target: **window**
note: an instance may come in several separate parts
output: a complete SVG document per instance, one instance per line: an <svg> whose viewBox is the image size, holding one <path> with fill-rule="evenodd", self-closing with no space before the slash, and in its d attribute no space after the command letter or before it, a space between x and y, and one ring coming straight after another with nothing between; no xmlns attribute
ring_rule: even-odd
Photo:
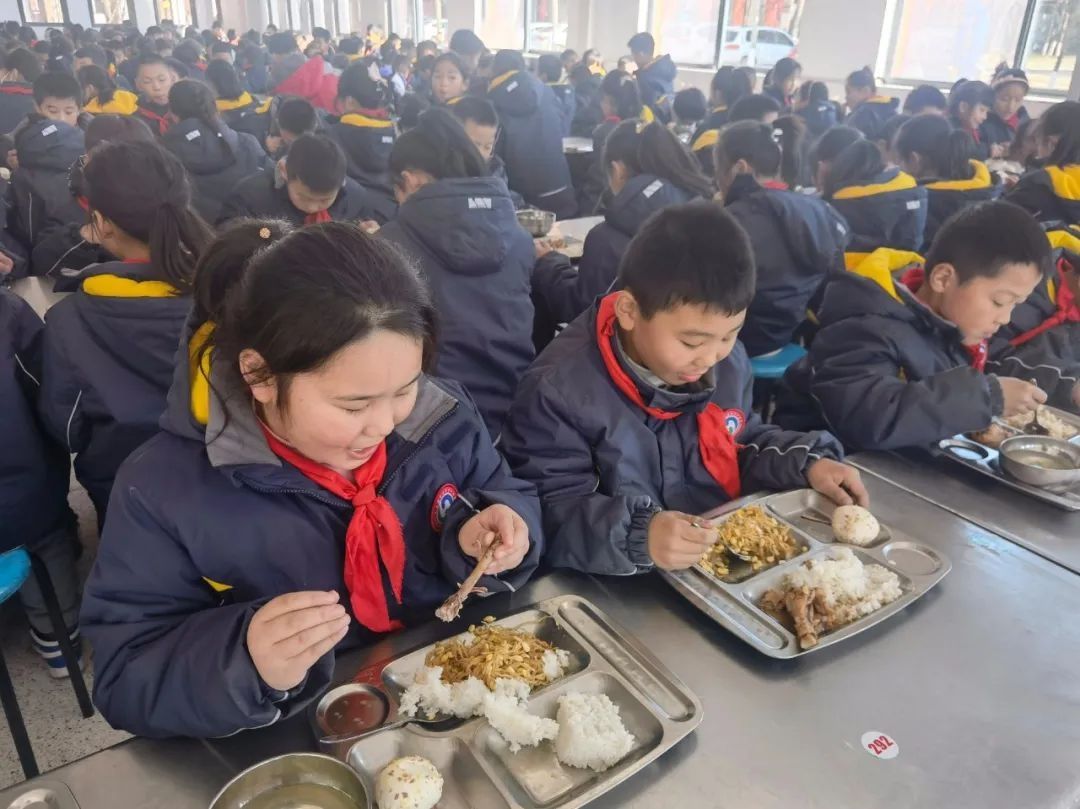
<svg viewBox="0 0 1080 809"><path fill-rule="evenodd" d="M674 61L681 64L712 67L716 60L717 40L722 0L653 0L651 4L650 29L657 41L657 54L669 54Z"/></svg>
<svg viewBox="0 0 1080 809"><path fill-rule="evenodd" d="M158 21L165 20L172 20L181 31L187 26L196 24L194 15L189 0L155 0Z"/></svg>
<svg viewBox="0 0 1080 809"><path fill-rule="evenodd" d="M521 50L524 46L525 18L525 0L481 0L476 32L479 37L490 50L509 49Z"/></svg>
<svg viewBox="0 0 1080 809"><path fill-rule="evenodd" d="M434 41L441 46L445 46L449 39L447 13L446 8L447 0L423 0L422 39Z"/></svg>
<svg viewBox="0 0 1080 809"><path fill-rule="evenodd" d="M134 12L130 5L129 0L91 0L90 7L94 25L119 25L126 19L134 19Z"/></svg>
<svg viewBox="0 0 1080 809"><path fill-rule="evenodd" d="M741 35L733 38L725 37L725 43L721 50L719 62L724 65L745 65L765 70L771 68L781 59L787 57L797 57L798 32L807 0L731 0L726 4L727 12L725 30L729 34L733 31Z"/></svg>
<svg viewBox="0 0 1080 809"><path fill-rule="evenodd" d="M1063 92L1069 89L1080 45L1080 2L1076 0L1040 0L1034 7L1026 42L1022 51L1023 55L1022 63L1033 90Z"/></svg>
<svg viewBox="0 0 1080 809"><path fill-rule="evenodd" d="M63 6L61 0L23 0L24 17L25 23L40 23L63 24L66 19Z"/></svg>
<svg viewBox="0 0 1080 809"><path fill-rule="evenodd" d="M416 6L413 0L389 0L388 6L389 12L389 30L404 39L412 39L416 42Z"/></svg>
<svg viewBox="0 0 1080 809"><path fill-rule="evenodd" d="M561 52L567 48L569 22L568 17L568 8L571 0L529 0L529 18L526 47L530 52Z"/></svg>

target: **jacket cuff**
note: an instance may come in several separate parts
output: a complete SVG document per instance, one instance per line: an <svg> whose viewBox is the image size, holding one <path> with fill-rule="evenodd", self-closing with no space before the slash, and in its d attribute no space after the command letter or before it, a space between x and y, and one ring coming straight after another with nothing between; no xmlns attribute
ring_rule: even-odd
<svg viewBox="0 0 1080 809"><path fill-rule="evenodd" d="M654 516L662 510L658 506L650 505L639 509L631 515L627 546L627 555L630 561L641 571L653 569L654 564L648 549L648 535L649 527Z"/></svg>
<svg viewBox="0 0 1080 809"><path fill-rule="evenodd" d="M993 374L986 375L987 386L990 398L991 414L992 417L1000 417L1004 411L1004 397L1000 381L997 376Z"/></svg>

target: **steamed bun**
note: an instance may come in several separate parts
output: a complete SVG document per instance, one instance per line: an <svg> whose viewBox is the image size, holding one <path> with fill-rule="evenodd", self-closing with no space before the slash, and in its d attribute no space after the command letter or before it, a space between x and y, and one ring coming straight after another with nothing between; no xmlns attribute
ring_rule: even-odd
<svg viewBox="0 0 1080 809"><path fill-rule="evenodd" d="M878 520L866 509L856 505L838 506L834 512L832 520L832 528L837 539L841 542L858 546L868 546L876 540L880 532L880 526Z"/></svg>
<svg viewBox="0 0 1080 809"><path fill-rule="evenodd" d="M408 756L393 760L378 773L375 785L375 799L379 809L433 809L441 798L443 787L443 779L435 766L428 759L418 756Z"/></svg>

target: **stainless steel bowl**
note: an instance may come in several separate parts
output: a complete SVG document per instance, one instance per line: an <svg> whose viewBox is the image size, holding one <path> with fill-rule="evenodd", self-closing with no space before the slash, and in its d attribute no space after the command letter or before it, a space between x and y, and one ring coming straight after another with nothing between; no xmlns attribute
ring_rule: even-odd
<svg viewBox="0 0 1080 809"><path fill-rule="evenodd" d="M999 447L1000 463L1003 470L1014 478L1034 486L1055 490L1067 489L1080 484L1080 447L1066 441L1049 437L1031 436L1020 436L1005 440Z"/></svg>
<svg viewBox="0 0 1080 809"><path fill-rule="evenodd" d="M240 773L221 790L211 803L209 809L239 809L257 807L263 809L366 809L368 803L362 782L357 773L345 764L331 757L312 753L294 753L266 760Z"/></svg>
<svg viewBox="0 0 1080 809"><path fill-rule="evenodd" d="M547 235L554 225L556 217L554 213L535 209L525 209L517 212L518 223L536 239Z"/></svg>

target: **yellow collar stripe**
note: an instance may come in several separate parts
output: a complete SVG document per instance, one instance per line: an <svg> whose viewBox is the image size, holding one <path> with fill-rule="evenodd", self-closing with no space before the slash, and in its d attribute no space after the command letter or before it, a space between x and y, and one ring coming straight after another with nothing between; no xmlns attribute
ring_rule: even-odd
<svg viewBox="0 0 1080 809"><path fill-rule="evenodd" d="M82 285L83 292L89 295L100 297L127 298L165 298L179 296L180 292L174 287L166 282L154 280L140 281L110 274L104 274L87 278Z"/></svg>
<svg viewBox="0 0 1080 809"><path fill-rule="evenodd" d="M123 90L116 90L111 101L102 105L96 97L84 106L84 111L97 115L104 114L133 115L138 107L138 97L133 93Z"/></svg>
<svg viewBox="0 0 1080 809"><path fill-rule="evenodd" d="M845 256L845 264L851 272L874 282L895 300L902 302L893 277L893 273L906 267L924 263L923 258L917 253L893 250L888 248L880 248L869 254L850 254Z"/></svg>
<svg viewBox="0 0 1080 809"><path fill-rule="evenodd" d="M210 352L203 349L215 329L214 322L206 322L193 334L188 347L189 362L190 404L191 413L195 421L204 426L208 424L210 412Z"/></svg>
<svg viewBox="0 0 1080 809"><path fill-rule="evenodd" d="M653 123L656 119L652 109L648 106L644 106L641 113L640 118L643 122L648 123Z"/></svg>
<svg viewBox="0 0 1080 809"><path fill-rule="evenodd" d="M374 118L356 113L344 114L340 119L340 123L350 126L381 129L386 128L391 128L393 125L390 120Z"/></svg>
<svg viewBox="0 0 1080 809"><path fill-rule="evenodd" d="M1046 171L1050 178L1053 186L1054 192L1058 197L1069 200L1080 200L1080 165L1073 164L1064 167L1048 166Z"/></svg>
<svg viewBox="0 0 1080 809"><path fill-rule="evenodd" d="M839 190L833 195L833 199L839 200L858 199L917 188L917 184L914 178L901 171L897 176L888 182L861 186L852 186Z"/></svg>
<svg viewBox="0 0 1080 809"><path fill-rule="evenodd" d="M927 188L935 190L950 191L964 191L984 189L990 187L992 183L989 170L983 162L971 159L970 163L976 171L971 179L963 180L941 181L927 184Z"/></svg>
<svg viewBox="0 0 1080 809"><path fill-rule="evenodd" d="M716 129L705 130L692 144L692 151L699 151L711 148L718 142L720 131Z"/></svg>
<svg viewBox="0 0 1080 809"><path fill-rule="evenodd" d="M1068 230L1054 230L1047 233L1048 240L1052 249L1063 249L1076 254L1080 256L1080 238L1075 234Z"/></svg>
<svg viewBox="0 0 1080 809"><path fill-rule="evenodd" d="M489 91L492 91L507 81L519 71L513 70L500 75L492 80L489 85Z"/></svg>
<svg viewBox="0 0 1080 809"><path fill-rule="evenodd" d="M256 114L267 114L269 111L273 102L273 98L268 99L261 105L256 109Z"/></svg>
<svg viewBox="0 0 1080 809"><path fill-rule="evenodd" d="M222 99L220 98L216 100L216 105L219 112L224 112L239 109L253 104L253 98L249 93L245 91L238 97L234 99Z"/></svg>
<svg viewBox="0 0 1080 809"><path fill-rule="evenodd" d="M220 583L210 579L207 577L203 577L203 579L216 593L222 593L233 589L233 586Z"/></svg>

